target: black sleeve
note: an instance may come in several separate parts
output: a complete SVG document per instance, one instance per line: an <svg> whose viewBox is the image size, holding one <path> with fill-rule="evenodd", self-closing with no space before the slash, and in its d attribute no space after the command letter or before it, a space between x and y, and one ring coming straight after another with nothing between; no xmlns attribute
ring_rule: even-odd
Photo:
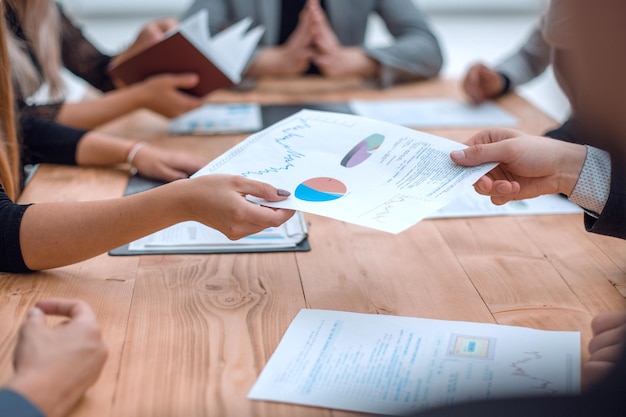
<svg viewBox="0 0 626 417"><path fill-rule="evenodd" d="M27 115L22 115L19 120L20 134L22 145L22 164L53 163L69 165L76 165L76 149L79 142L88 131L68 127L49 120L43 120Z"/></svg>
<svg viewBox="0 0 626 417"><path fill-rule="evenodd" d="M59 10L61 17L62 32L61 37L62 42L61 47L62 58L64 66L73 73L86 81L94 87L102 91L109 91L115 89L114 83L108 74L107 70L111 57L100 52L90 41L86 39L82 32L63 12L62 8L59 5Z"/></svg>
<svg viewBox="0 0 626 417"><path fill-rule="evenodd" d="M589 215L585 214L585 228L590 232L626 239L626 169L622 160L616 158L612 158L611 171L611 183L610 194L603 211L597 219Z"/></svg>
<svg viewBox="0 0 626 417"><path fill-rule="evenodd" d="M21 251L20 242L20 226L24 213L29 205L19 205L14 203L6 194L0 184L0 271L7 272L27 272L31 270L25 265Z"/></svg>

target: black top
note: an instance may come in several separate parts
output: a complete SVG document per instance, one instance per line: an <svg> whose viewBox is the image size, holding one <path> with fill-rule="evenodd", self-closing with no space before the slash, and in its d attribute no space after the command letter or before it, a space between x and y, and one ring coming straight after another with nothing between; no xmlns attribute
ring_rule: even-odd
<svg viewBox="0 0 626 417"><path fill-rule="evenodd" d="M71 22L63 12L60 6L58 6L61 17L61 52L63 65L74 74L83 79L96 88L102 91L109 91L115 88L112 80L108 74L107 70L111 57L102 53L84 37L80 29ZM42 105L28 105L22 92L16 86L16 93L18 108L22 114L33 116L43 119L50 120L55 120L64 101ZM8 28L16 37L23 40L27 46L29 55L36 69L40 69L41 67L27 41L15 12L6 4L5 9L5 17Z"/></svg>
<svg viewBox="0 0 626 417"><path fill-rule="evenodd" d="M21 116L20 121L20 134L22 145L22 164L53 163L71 165L76 165L76 147L86 131L74 129L60 125L52 121L42 120L29 116ZM0 271L9 272L25 272L29 271L24 262L20 247L20 226L23 215L29 205L19 205L10 200L0 184Z"/></svg>
<svg viewBox="0 0 626 417"><path fill-rule="evenodd" d="M0 184L0 271L5 272L25 272L29 271L24 262L21 251L20 244L20 227L22 218L28 206L26 205L19 205L10 200Z"/></svg>

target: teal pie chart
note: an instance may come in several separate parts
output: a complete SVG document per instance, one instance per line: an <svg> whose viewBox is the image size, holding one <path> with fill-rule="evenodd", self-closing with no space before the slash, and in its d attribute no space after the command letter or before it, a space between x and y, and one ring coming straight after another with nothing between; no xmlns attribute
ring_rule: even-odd
<svg viewBox="0 0 626 417"><path fill-rule="evenodd" d="M374 152L378 150L384 141L385 137L381 134L375 133L362 140L345 155L340 164L347 168L351 168L360 164L369 158Z"/></svg>
<svg viewBox="0 0 626 417"><path fill-rule="evenodd" d="M325 202L335 200L340 198L347 192L347 188L341 181L327 177L316 177L303 182L295 189L295 197L303 201L316 202Z"/></svg>

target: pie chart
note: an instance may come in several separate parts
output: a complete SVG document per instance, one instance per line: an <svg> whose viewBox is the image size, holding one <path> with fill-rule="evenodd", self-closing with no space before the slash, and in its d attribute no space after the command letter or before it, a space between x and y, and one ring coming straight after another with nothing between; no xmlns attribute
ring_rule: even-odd
<svg viewBox="0 0 626 417"><path fill-rule="evenodd" d="M295 197L303 201L316 202L323 202L335 200L341 198L346 193L347 189L343 183L335 179L327 177L316 177L303 182L295 189Z"/></svg>
<svg viewBox="0 0 626 417"><path fill-rule="evenodd" d="M341 165L348 168L351 168L360 164L370 157L380 146L384 141L384 136L377 133L369 136L365 139L361 141L348 152L341 161Z"/></svg>

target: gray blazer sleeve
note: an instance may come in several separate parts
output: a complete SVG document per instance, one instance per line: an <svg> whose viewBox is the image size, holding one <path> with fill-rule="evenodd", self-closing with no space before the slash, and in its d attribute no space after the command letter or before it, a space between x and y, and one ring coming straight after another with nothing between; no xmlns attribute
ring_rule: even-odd
<svg viewBox="0 0 626 417"><path fill-rule="evenodd" d="M496 65L495 70L507 76L511 83L511 88L525 83L537 77L543 73L549 65L551 60L551 48L545 41L542 33L541 24L537 24L534 28L520 49L500 63Z"/></svg>
<svg viewBox="0 0 626 417"><path fill-rule="evenodd" d="M422 11L410 0L380 0L376 2L375 11L382 19L394 40L389 46L374 48L364 46L367 54L378 61L383 67L381 73L381 86L388 86L398 82L431 78L438 75L443 65L443 59L441 49L438 41Z"/></svg>

